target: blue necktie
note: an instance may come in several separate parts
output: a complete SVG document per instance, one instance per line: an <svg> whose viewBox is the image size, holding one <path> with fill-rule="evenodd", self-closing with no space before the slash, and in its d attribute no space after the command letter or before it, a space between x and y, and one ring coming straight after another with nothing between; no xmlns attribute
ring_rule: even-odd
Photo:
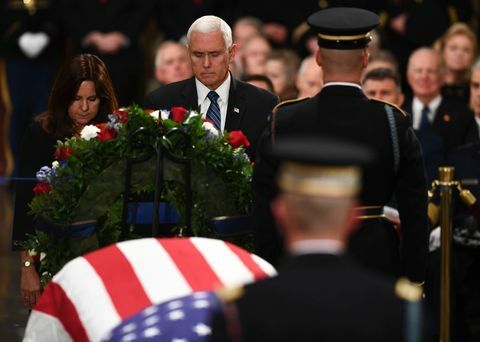
<svg viewBox="0 0 480 342"><path fill-rule="evenodd" d="M220 96L214 91L210 91L207 96L210 100L211 102L209 107L207 111L206 118L215 124L216 128L221 131L221 118L220 109L217 100Z"/></svg>
<svg viewBox="0 0 480 342"><path fill-rule="evenodd" d="M428 116L430 110L428 106L426 106L422 109L421 114L421 119L419 127L419 131L424 130L430 126L430 122Z"/></svg>

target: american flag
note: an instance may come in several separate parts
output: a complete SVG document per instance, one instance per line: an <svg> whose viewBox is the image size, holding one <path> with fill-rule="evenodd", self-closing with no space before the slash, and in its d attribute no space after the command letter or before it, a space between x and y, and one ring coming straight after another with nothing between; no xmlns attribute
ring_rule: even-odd
<svg viewBox="0 0 480 342"><path fill-rule="evenodd" d="M193 294L149 307L137 314L122 322L119 326L115 327L105 339L106 341L113 342L144 341L154 341L201 342L208 341L212 331L211 323L214 313L222 311L222 306L221 302L215 294L211 292L197 292Z"/></svg>
<svg viewBox="0 0 480 342"><path fill-rule="evenodd" d="M261 258L234 245L220 240L194 237L190 238L159 239L151 238L125 241L103 248L70 261L53 279L46 288L33 310L27 324L24 341L98 341L123 320L150 306L199 291L212 291L220 288L237 286L275 275L275 269Z"/></svg>

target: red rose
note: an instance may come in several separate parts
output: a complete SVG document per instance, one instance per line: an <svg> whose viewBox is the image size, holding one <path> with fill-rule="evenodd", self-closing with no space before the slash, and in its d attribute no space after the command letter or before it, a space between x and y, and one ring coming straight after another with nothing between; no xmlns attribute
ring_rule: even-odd
<svg viewBox="0 0 480 342"><path fill-rule="evenodd" d="M244 135L242 131L238 130L237 131L233 131L229 132L229 134L227 140L230 145L234 148L236 148L242 146L249 147L250 143L246 136Z"/></svg>
<svg viewBox="0 0 480 342"><path fill-rule="evenodd" d="M119 122L124 123L126 122L129 114L125 109L126 108L121 108L116 110L112 113L118 117Z"/></svg>
<svg viewBox="0 0 480 342"><path fill-rule="evenodd" d="M174 121L178 123L181 123L185 118L187 110L183 107L172 107L170 111L171 113L170 118Z"/></svg>
<svg viewBox="0 0 480 342"><path fill-rule="evenodd" d="M39 195L44 194L50 192L51 188L50 184L48 182L44 182L40 181L39 182L38 181L33 189L33 191L35 195Z"/></svg>
<svg viewBox="0 0 480 342"><path fill-rule="evenodd" d="M106 123L103 123L95 125L101 129L102 130L98 133L97 138L98 140L103 143L107 141L114 140L117 134L117 133L114 128L109 128L107 124Z"/></svg>
<svg viewBox="0 0 480 342"><path fill-rule="evenodd" d="M65 147L57 148L55 150L54 155L57 160L67 160L70 156L74 154L74 152L71 148L67 147L63 146Z"/></svg>

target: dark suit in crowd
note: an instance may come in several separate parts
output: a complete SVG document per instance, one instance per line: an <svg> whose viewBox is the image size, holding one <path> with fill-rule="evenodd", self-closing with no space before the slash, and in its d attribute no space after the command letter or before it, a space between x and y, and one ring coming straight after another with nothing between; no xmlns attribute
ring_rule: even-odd
<svg viewBox="0 0 480 342"><path fill-rule="evenodd" d="M434 120L428 128L432 134L436 134L441 138L444 149L448 151L456 147L478 140L478 129L472 112L468 109L466 105L453 98L442 97L439 107L436 111ZM412 113L412 98L405 100L403 107L408 113Z"/></svg>
<svg viewBox="0 0 480 342"><path fill-rule="evenodd" d="M251 157L254 157L260 136L266 127L269 114L278 101L277 97L269 92L236 79L232 78L229 94L228 105L225 127L225 131L241 130L247 137L251 144L247 151ZM197 109L198 105L197 93L194 76L190 79L163 86L149 94L147 96L143 103L144 108L157 109L169 109L175 106L182 106L188 109Z"/></svg>

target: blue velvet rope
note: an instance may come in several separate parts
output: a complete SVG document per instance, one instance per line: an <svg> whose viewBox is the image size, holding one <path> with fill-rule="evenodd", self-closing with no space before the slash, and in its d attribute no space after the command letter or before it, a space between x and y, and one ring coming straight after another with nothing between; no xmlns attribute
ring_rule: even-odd
<svg viewBox="0 0 480 342"><path fill-rule="evenodd" d="M211 229L215 232L221 236L231 236L245 234L251 232L252 228L252 216L243 216L221 217L212 219L208 223Z"/></svg>
<svg viewBox="0 0 480 342"><path fill-rule="evenodd" d="M73 223L69 228L52 222L41 217L38 217L36 221L35 229L46 233L52 236L59 238L69 238L82 239L86 238L94 233L97 227L97 221L93 220L79 223Z"/></svg>
<svg viewBox="0 0 480 342"><path fill-rule="evenodd" d="M154 210L153 206L153 202L133 202L128 204L128 209L127 224L153 224L153 214ZM159 224L178 224L180 217L176 209L169 204L165 202L160 202L159 211Z"/></svg>

